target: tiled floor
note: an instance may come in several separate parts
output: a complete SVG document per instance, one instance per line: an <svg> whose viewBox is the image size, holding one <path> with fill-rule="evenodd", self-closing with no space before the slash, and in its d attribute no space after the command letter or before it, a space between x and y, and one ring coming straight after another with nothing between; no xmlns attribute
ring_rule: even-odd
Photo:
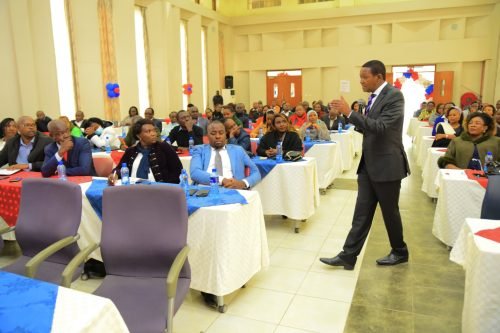
<svg viewBox="0 0 500 333"><path fill-rule="evenodd" d="M420 170L414 166L412 176L403 181L400 204L405 228L405 236L411 253L409 263L393 267L376 267L375 259L385 255L389 251L388 242L379 212L369 239L354 271L331 268L319 262L318 257L335 255L341 248L350 226L356 197L355 168L343 175L325 195L321 196L321 204L315 215L302 225L300 234L294 234L292 222L277 216L265 217L271 258L271 267L259 273L243 288L224 298L229 307L225 314L221 314L205 306L199 293L192 290L176 315L174 324L176 333L242 333L361 332L459 332L463 296L464 278L462 269L448 260L448 250L431 235L434 206L420 189L421 181ZM90 292L99 286L100 280L74 282L73 287ZM0 258L0 266L5 265L10 258Z"/></svg>

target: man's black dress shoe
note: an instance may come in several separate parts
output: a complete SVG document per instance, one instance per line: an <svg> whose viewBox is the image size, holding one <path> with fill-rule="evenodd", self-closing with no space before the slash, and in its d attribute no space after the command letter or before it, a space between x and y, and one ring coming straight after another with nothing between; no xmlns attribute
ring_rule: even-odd
<svg viewBox="0 0 500 333"><path fill-rule="evenodd" d="M346 270L352 270L354 269L354 265L352 264L350 264L341 259L339 256L334 256L336 257L328 258L320 258L320 261L328 265L333 266L344 266L342 267Z"/></svg>
<svg viewBox="0 0 500 333"><path fill-rule="evenodd" d="M380 265L396 265L402 263L408 262L408 254L403 255L399 255L393 252L390 253L390 254L382 258L376 260L377 264Z"/></svg>

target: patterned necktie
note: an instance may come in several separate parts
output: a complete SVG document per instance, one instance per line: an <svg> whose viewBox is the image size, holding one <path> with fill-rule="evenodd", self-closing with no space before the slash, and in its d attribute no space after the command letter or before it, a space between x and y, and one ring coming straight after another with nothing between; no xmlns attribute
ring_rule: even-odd
<svg viewBox="0 0 500 333"><path fill-rule="evenodd" d="M218 148L217 150L216 148L215 152L215 156L214 165L217 171L217 173L219 176L223 176L223 172L222 159Z"/></svg>
<svg viewBox="0 0 500 333"><path fill-rule="evenodd" d="M367 106L365 110L365 115L368 115L369 112L372 104L373 99L376 97L376 94L372 93L369 98L368 101Z"/></svg>

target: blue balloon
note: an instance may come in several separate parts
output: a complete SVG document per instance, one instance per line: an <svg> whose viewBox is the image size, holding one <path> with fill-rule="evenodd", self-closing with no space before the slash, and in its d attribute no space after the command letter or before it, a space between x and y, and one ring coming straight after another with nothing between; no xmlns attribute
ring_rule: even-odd
<svg viewBox="0 0 500 333"><path fill-rule="evenodd" d="M408 79L411 78L412 74L410 72L406 72L402 74L404 75L403 76Z"/></svg>
<svg viewBox="0 0 500 333"><path fill-rule="evenodd" d="M113 84L111 83L107 83L106 86L107 91L108 90L112 90L113 88Z"/></svg>
<svg viewBox="0 0 500 333"><path fill-rule="evenodd" d="M119 88L119 85L116 83L115 83L111 86L113 86L112 89Z"/></svg>
<svg viewBox="0 0 500 333"><path fill-rule="evenodd" d="M426 94L429 95L433 93L434 86L435 85L431 84L425 89Z"/></svg>

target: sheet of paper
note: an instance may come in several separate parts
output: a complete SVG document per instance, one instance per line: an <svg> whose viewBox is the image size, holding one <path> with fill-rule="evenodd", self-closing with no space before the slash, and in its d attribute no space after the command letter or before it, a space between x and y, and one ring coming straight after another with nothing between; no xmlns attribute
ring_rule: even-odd
<svg viewBox="0 0 500 333"><path fill-rule="evenodd" d="M343 93L349 93L350 91L350 81L348 80L340 80L340 92Z"/></svg>
<svg viewBox="0 0 500 333"><path fill-rule="evenodd" d="M7 176L9 176L16 173L17 172L22 171L19 169L0 169L0 175Z"/></svg>

